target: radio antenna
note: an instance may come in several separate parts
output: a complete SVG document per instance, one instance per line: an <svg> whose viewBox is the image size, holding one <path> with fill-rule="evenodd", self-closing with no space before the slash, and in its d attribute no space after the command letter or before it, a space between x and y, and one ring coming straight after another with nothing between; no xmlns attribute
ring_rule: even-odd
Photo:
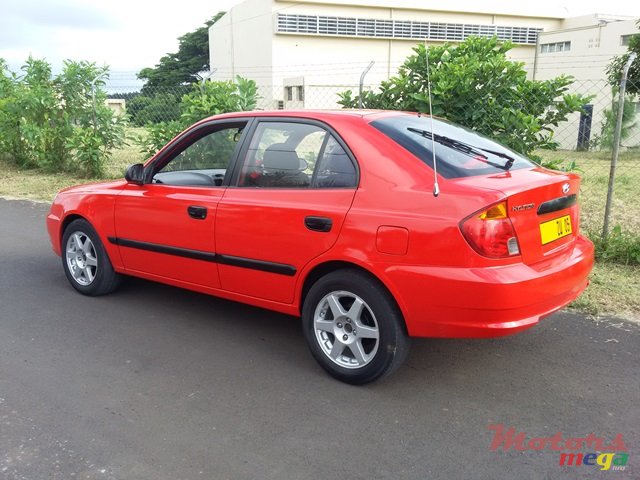
<svg viewBox="0 0 640 480"><path fill-rule="evenodd" d="M440 187L439 189L437 170L437 165L435 147L435 134L433 125L432 99L431 88L430 76L429 59L429 48L425 39L426 66L428 95L429 111L431 126L432 155L434 175L433 192L434 197L438 197L440 193Z"/></svg>

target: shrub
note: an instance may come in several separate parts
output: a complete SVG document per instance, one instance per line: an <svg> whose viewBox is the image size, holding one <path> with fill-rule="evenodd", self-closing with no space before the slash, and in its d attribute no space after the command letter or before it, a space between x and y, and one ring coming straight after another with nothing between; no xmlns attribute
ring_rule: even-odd
<svg viewBox="0 0 640 480"><path fill-rule="evenodd" d="M623 231L620 225L616 225L610 233L606 241L603 241L600 235L595 233L590 233L589 235L595 246L596 259L600 261L630 265L640 265L640 235L635 234Z"/></svg>
<svg viewBox="0 0 640 480"><path fill-rule="evenodd" d="M181 112L180 119L175 121L161 122L154 124L148 123L146 127L147 135L134 139L144 154L153 155L170 140L183 130L192 124L209 116L228 112L245 111L255 109L258 100L257 87L254 81L237 76L235 81L210 81L203 84L193 84L191 91L182 97L179 107Z"/></svg>
<svg viewBox="0 0 640 480"><path fill-rule="evenodd" d="M103 103L107 96L102 88L104 82L96 81L95 108L91 93L91 82L107 70L92 63L66 61L61 73L54 77L47 61L29 58L22 68L24 74L21 78L8 70L4 61L0 60L0 129L0 152L21 168L41 168L51 171L76 170L85 175L98 176L102 175L102 168L112 149L124 144L124 127L122 121ZM92 148L90 152L84 151L85 147Z"/></svg>
<svg viewBox="0 0 640 480"><path fill-rule="evenodd" d="M569 113L580 111L590 98L567 93L573 81L572 77L564 76L544 81L528 81L524 63L507 60L507 52L514 46L510 43L501 43L495 38L471 37L457 45L446 44L428 48L432 94L432 107L434 115L440 116L489 136L525 155L533 156L534 149L556 149L557 145L553 138L553 127L566 120ZM429 102L427 84L427 48L421 44L414 48L415 53L407 58L396 76L380 84L378 92L365 92L362 97L363 106L367 108L415 111L429 113ZM341 93L339 103L345 108L356 108L360 98L349 91Z"/></svg>

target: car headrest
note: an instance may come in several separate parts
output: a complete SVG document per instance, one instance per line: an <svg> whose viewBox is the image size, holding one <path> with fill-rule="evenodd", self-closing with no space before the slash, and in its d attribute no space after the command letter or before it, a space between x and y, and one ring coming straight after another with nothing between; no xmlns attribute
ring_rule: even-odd
<svg viewBox="0 0 640 480"><path fill-rule="evenodd" d="M263 166L265 169L276 170L285 170L300 171L300 161L295 151L292 151L285 143L278 143L270 146L265 150L263 158Z"/></svg>

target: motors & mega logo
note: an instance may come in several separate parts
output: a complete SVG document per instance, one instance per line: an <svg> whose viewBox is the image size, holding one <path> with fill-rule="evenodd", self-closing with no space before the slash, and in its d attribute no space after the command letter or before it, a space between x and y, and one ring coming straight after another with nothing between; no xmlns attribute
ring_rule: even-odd
<svg viewBox="0 0 640 480"><path fill-rule="evenodd" d="M559 453L559 465L569 467L592 466L604 471L625 471L628 459L628 451L622 434L618 433L612 441L608 443L603 437L599 437L592 433L585 437L565 437L561 431L550 437L535 437L528 439L527 434L523 432L516 433L514 426L507 429L501 424L487 426L487 428L494 431L494 436L490 449L496 451L501 448L504 452L513 449L519 451L531 450L536 451L546 450Z"/></svg>

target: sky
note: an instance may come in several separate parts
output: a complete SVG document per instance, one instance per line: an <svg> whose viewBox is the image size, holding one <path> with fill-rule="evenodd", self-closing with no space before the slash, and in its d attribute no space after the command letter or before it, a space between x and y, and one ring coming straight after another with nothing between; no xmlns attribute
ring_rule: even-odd
<svg viewBox="0 0 640 480"><path fill-rule="evenodd" d="M55 70L59 70L64 59L87 60L110 66L113 80L117 81L119 75L123 78L135 78L135 73L142 68L155 65L164 54L177 51L177 37L200 26L219 11L225 11L242 0L191 0L169 1L124 0L3 0L0 12L0 57L5 59L13 71L17 71L29 56L47 59ZM544 12L546 8L556 11L560 8L570 15L578 15L592 13L607 13L640 16L640 3L627 0L612 0L605 2L598 0L537 0L536 5ZM493 0L494 5L501 3Z"/></svg>

